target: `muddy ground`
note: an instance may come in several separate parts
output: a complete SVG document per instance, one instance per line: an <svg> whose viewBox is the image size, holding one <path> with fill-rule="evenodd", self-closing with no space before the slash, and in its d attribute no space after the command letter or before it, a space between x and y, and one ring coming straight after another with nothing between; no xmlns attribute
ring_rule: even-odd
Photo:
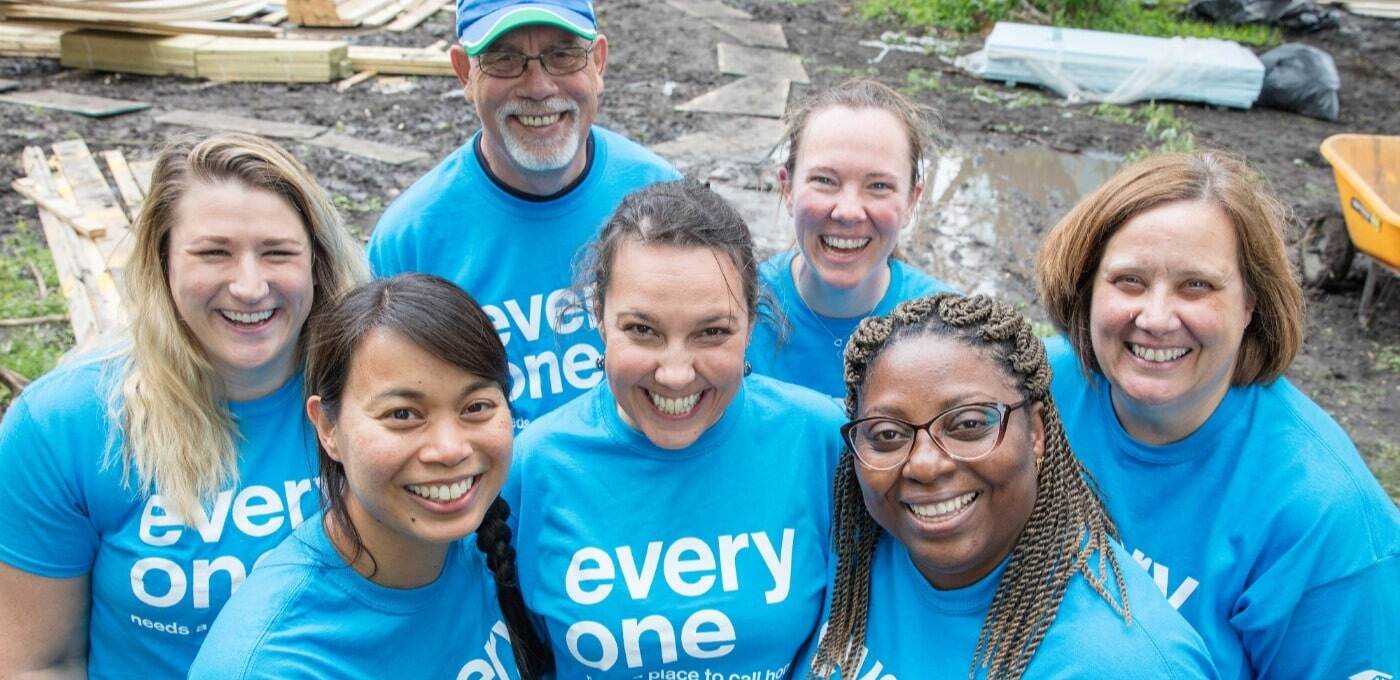
<svg viewBox="0 0 1400 680"><path fill-rule="evenodd" d="M879 51L857 43L898 27L861 23L849 0L726 0L761 20L782 23L792 50L802 54L815 88L855 75L868 75L905 89L940 113L944 146L964 164L949 169L908 240L910 259L967 290L990 290L1026 305L1036 318L1029 257L1041 235L1083 190L1115 167L1115 159L1153 143L1140 125L1113 122L1038 96L1029 88L1008 88L963 75L932 56L892 52L876 65L869 62ZM213 111L266 119L336 126L342 133L427 151L435 160L395 167L318 147L289 143L345 209L352 224L366 235L387 203L478 127L453 78L380 79L339 94L329 85L227 84L66 70L53 60L0 58L0 77L19 81L25 89L47 88L153 102L153 110L102 120L8 104L0 105L0 166L0 186L10 185L22 147L82 136L94 151L121 148L129 158L150 158L162 141L181 130L154 122L160 111L177 108ZM1343 81L1341 120L1332 123L1272 110L1235 111L1194 105L1175 106L1176 116L1190 123L1198 145L1238 151L1267 176L1297 216L1289 238L1299 243L1310 224L1339 214L1331 170L1317 149L1323 138L1341 132L1400 133L1400 22L1343 15L1341 29L1287 38L1326 49L1334 57ZM1362 269L1355 267L1350 277L1308 292L1308 335L1303 353L1287 375L1337 417L1396 495L1400 489L1400 282L1385 276L1368 330L1356 323ZM677 113L671 107L732 80L717 73L714 45L729 37L657 0L599 0L600 24L612 44L599 122L649 145L727 124L713 114ZM688 172L749 189L772 185L769 168L719 159L691 159L680 165ZM355 43L423 46L452 36L452 14L440 13L413 32L350 34ZM3 233L19 218L35 221L35 208L5 191ZM1034 179L1050 157L1070 170L1073 181ZM1011 179L974 179L973 168ZM959 53L974 50L980 40L971 35ZM993 191L966 193L987 180ZM791 94L794 102L808 89L798 85ZM914 68L929 75L911 80Z"/></svg>

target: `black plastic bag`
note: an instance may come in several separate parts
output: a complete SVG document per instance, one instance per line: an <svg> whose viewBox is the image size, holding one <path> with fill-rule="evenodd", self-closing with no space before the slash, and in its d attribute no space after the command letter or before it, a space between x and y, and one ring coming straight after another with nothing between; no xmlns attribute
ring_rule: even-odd
<svg viewBox="0 0 1400 680"><path fill-rule="evenodd" d="M1294 112L1315 118L1336 121L1339 113L1340 79L1332 58L1327 52L1307 45L1287 43L1259 56L1265 67L1265 76L1259 100L1260 105Z"/></svg>
<svg viewBox="0 0 1400 680"><path fill-rule="evenodd" d="M1319 8L1310 0L1192 0L1186 9L1187 15L1217 23L1236 24L1259 23L1275 24L1291 30L1310 32L1328 28L1336 28L1339 24L1339 17L1335 10Z"/></svg>

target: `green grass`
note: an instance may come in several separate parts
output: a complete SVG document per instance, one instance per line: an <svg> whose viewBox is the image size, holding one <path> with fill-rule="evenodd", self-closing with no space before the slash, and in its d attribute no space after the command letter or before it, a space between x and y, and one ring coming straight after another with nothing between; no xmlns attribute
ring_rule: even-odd
<svg viewBox="0 0 1400 680"><path fill-rule="evenodd" d="M935 92L942 88L940 73L933 71L929 71L915 68L906 73L906 84L898 89L910 97L924 93Z"/></svg>
<svg viewBox="0 0 1400 680"><path fill-rule="evenodd" d="M1277 28L1259 25L1233 26L1181 19L1179 15L1187 0L1161 0L1149 6L1135 0L860 0L858 6L862 18L901 24L909 28L944 28L964 33L976 32L1002 19L1029 20L1063 26L1163 37L1178 36L1225 39L1262 47L1272 46L1281 42L1282 36Z"/></svg>
<svg viewBox="0 0 1400 680"><path fill-rule="evenodd" d="M1387 440L1381 440L1369 453L1369 466L1391 498L1400 504L1400 444Z"/></svg>
<svg viewBox="0 0 1400 680"><path fill-rule="evenodd" d="M1379 370L1386 370L1395 374L1400 374L1400 345L1383 346L1378 353L1375 366Z"/></svg>
<svg viewBox="0 0 1400 680"><path fill-rule="evenodd" d="M0 238L0 318L15 319L64 314L66 307L58 282L51 256L41 242L35 228L24 220L18 220L13 231ZM51 369L60 357L74 342L67 322L0 328L0 364L30 379L35 378ZM0 409L8 405L10 397L7 389L0 387ZM44 281L43 296L33 274L37 270Z"/></svg>
<svg viewBox="0 0 1400 680"><path fill-rule="evenodd" d="M1128 155L1130 161L1154 152L1188 152L1195 149L1195 140L1192 126L1189 121L1177 117L1175 106L1153 102L1129 107L1112 104L1098 104L1088 108L1088 114L1102 119L1125 124L1142 126L1147 140L1146 144Z"/></svg>

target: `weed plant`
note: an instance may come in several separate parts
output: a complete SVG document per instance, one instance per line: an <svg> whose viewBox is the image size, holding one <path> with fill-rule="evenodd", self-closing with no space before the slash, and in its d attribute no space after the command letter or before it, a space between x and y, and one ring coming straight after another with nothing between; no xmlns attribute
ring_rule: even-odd
<svg viewBox="0 0 1400 680"><path fill-rule="evenodd" d="M13 231L0 237L0 318L19 319L65 314L66 307L50 254L40 241L35 229L25 220L18 220ZM0 364L30 379L36 378L51 369L60 357L74 342L70 328L66 321L0 329ZM0 411L7 407L10 397L6 388L0 387ZM44 280L42 288L36 281L35 272Z"/></svg>

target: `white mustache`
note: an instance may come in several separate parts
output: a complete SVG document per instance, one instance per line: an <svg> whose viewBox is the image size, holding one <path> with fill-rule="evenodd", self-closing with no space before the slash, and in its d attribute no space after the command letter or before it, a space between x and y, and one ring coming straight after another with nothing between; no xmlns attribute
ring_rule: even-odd
<svg viewBox="0 0 1400 680"><path fill-rule="evenodd" d="M555 96L540 102L521 100L514 100L506 103L497 109L497 116L502 119L509 116L544 116L566 112L578 112L578 103L568 98Z"/></svg>

